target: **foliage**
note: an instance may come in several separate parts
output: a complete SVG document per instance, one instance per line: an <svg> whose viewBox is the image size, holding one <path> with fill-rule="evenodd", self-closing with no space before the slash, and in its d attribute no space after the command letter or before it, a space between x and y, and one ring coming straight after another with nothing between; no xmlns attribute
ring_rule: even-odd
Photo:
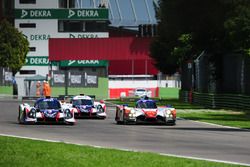
<svg viewBox="0 0 250 167"><path fill-rule="evenodd" d="M178 61L177 63L180 64L185 60L189 59L189 55L191 54L192 48L192 35L190 34L183 34L178 38L179 46L174 47L173 52L172 50L171 55L172 55L176 57L177 57Z"/></svg>
<svg viewBox="0 0 250 167"><path fill-rule="evenodd" d="M26 54L27 54L29 50L28 46L29 46L28 40L23 36L21 32L20 32L15 28L8 22L8 21L4 20L0 23L0 66L4 67L8 67L12 69L13 75L18 71L19 71L25 62Z"/></svg>
<svg viewBox="0 0 250 167"><path fill-rule="evenodd" d="M205 50L211 55L210 61L215 62L219 60L219 57L226 53L238 50L244 51L245 53L249 53L249 37L250 31L249 12L250 8L249 6L250 0L237 0L233 1L223 0L202 0L204 1L196 0L159 0L159 8L156 15L158 18L158 34L155 38L151 46L151 57L156 61L155 66L164 73L173 74L182 63L190 59L196 58L196 55Z"/></svg>
<svg viewBox="0 0 250 167"><path fill-rule="evenodd" d="M250 56L250 1L238 1L236 7L230 14L232 17L225 21L225 27L227 34L227 38L228 44L227 49L230 50L239 52Z"/></svg>

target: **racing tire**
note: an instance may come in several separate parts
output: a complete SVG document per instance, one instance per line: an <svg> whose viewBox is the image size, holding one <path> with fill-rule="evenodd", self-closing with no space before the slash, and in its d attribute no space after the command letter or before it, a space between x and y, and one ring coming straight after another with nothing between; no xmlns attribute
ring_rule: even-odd
<svg viewBox="0 0 250 167"><path fill-rule="evenodd" d="M20 108L18 112L18 116L17 120L20 125Z"/></svg>
<svg viewBox="0 0 250 167"><path fill-rule="evenodd" d="M127 125L128 123L125 119L123 122L123 125Z"/></svg>
<svg viewBox="0 0 250 167"><path fill-rule="evenodd" d="M171 121L173 122L166 122L166 125L171 126L175 126L176 125L176 121Z"/></svg>
<svg viewBox="0 0 250 167"><path fill-rule="evenodd" d="M119 125L123 124L123 122L121 121L116 121L116 124Z"/></svg>
<svg viewBox="0 0 250 167"><path fill-rule="evenodd" d="M26 112L22 111L19 110L18 123L21 124L25 124L25 122ZM21 117L21 111L23 113Z"/></svg>
<svg viewBox="0 0 250 167"><path fill-rule="evenodd" d="M75 125L75 122L68 122L65 124L71 126Z"/></svg>
<svg viewBox="0 0 250 167"><path fill-rule="evenodd" d="M120 123L124 125L124 110L120 110L120 112L122 112L120 115Z"/></svg>

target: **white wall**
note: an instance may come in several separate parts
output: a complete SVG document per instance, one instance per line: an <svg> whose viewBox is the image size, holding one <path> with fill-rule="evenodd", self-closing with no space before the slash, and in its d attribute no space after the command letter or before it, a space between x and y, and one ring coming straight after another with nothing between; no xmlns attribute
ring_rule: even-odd
<svg viewBox="0 0 250 167"><path fill-rule="evenodd" d="M36 0L36 4L21 4L20 5L19 0L15 0L15 8L34 8L32 9L37 8L58 8L59 3L58 0Z"/></svg>
<svg viewBox="0 0 250 167"><path fill-rule="evenodd" d="M99 38L106 38L110 37L108 32L102 33L64 33L58 32L58 21L53 19L52 20L32 19L28 20L24 19L16 19L15 22L15 27L19 29L28 39L30 43L30 47L36 47L36 51L34 52L29 52L28 55L33 56L48 56L48 39L51 38L68 38L72 37L81 38L94 38L92 37ZM19 23L36 23L36 28L19 28Z"/></svg>
<svg viewBox="0 0 250 167"><path fill-rule="evenodd" d="M151 80L146 81L138 80L120 81L109 80L109 88L148 88L165 87L172 87L172 88L176 87L180 87L180 83L174 80L161 80L163 81Z"/></svg>

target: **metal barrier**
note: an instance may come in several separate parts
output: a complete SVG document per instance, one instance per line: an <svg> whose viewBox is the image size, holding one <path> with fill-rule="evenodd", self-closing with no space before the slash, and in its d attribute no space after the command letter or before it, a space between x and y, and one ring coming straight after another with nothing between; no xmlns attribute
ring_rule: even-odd
<svg viewBox="0 0 250 167"><path fill-rule="evenodd" d="M243 95L239 94L220 94L204 93L192 92L191 99L193 104L201 105L206 107L209 108L220 109L218 108L230 109L249 110L250 110L250 96ZM180 100L184 102L190 102L190 92L188 91L180 91Z"/></svg>

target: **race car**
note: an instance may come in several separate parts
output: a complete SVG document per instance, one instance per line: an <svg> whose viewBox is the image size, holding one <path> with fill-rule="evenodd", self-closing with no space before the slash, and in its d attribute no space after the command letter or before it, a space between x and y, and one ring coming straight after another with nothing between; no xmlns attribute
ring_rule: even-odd
<svg viewBox="0 0 250 167"><path fill-rule="evenodd" d="M28 103L24 103L19 105L18 118L18 122L21 124L25 124L46 123L57 123L73 125L75 124L74 112L72 111L68 108L63 108L59 100L49 97L45 97L47 98L41 98L37 99L34 105L35 106L30 106Z"/></svg>
<svg viewBox="0 0 250 167"><path fill-rule="evenodd" d="M107 115L106 112L106 107L105 103L101 100L100 102L94 101L90 96L84 95L77 95L79 96L74 96L71 100L70 104L68 103L64 104L68 107L73 111L76 118L96 118L105 119Z"/></svg>
<svg viewBox="0 0 250 167"><path fill-rule="evenodd" d="M156 124L164 124L175 125L176 119L176 109L172 107L168 106L158 107L157 106L155 101L147 98L143 98L143 99L138 100L135 107L129 107L126 105L117 105L116 108L116 112L115 121L119 124L130 124L128 123L137 124L143 123Z"/></svg>

